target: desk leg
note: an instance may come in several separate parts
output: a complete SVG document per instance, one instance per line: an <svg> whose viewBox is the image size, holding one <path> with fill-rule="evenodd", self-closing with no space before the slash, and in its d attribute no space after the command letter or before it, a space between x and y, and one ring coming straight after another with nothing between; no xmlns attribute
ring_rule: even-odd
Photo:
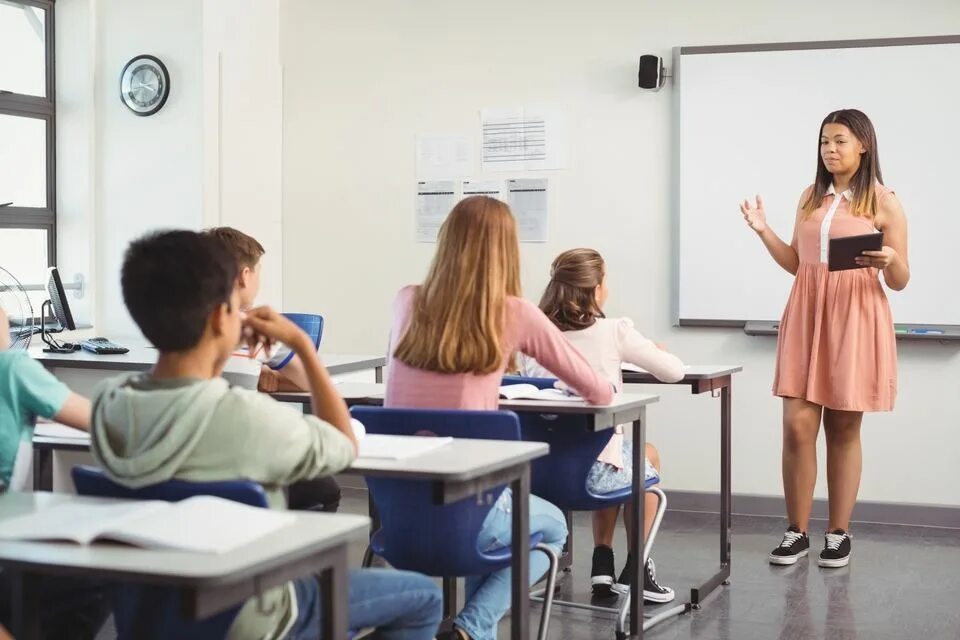
<svg viewBox="0 0 960 640"><path fill-rule="evenodd" d="M12 610L11 630L13 637L22 640L37 640L41 639L40 616L40 610L41 606L39 588L40 576L18 571L11 571L10 576L12 580L12 596L11 600Z"/></svg>
<svg viewBox="0 0 960 640"><path fill-rule="evenodd" d="M720 473L720 569L714 576L700 586L691 589L690 603L694 609L699 609L703 600L722 584L726 584L730 576L731 566L732 491L731 474L731 439L732 427L731 388L729 384L720 389L721 409L720 448L721 452Z"/></svg>
<svg viewBox="0 0 960 640"><path fill-rule="evenodd" d="M44 447L40 448L34 447L32 469L34 491L52 491L52 478L53 474L52 465L52 459L53 453L51 449Z"/></svg>
<svg viewBox="0 0 960 640"><path fill-rule="evenodd" d="M640 417L633 422L633 456L632 501L631 528L634 533L634 552L630 555L632 566L627 569L634 576L630 592L631 601L629 609L630 621L629 638L643 639L643 567L646 559L642 557L645 546L643 532L643 520L645 504L645 419L646 407L641 409Z"/></svg>
<svg viewBox="0 0 960 640"><path fill-rule="evenodd" d="M383 367L375 367L375 383L379 383L378 384L383 382Z"/></svg>
<svg viewBox="0 0 960 640"><path fill-rule="evenodd" d="M511 482L512 494L512 558L511 562L512 590L511 635L512 640L527 640L529 633L529 536L530 532L529 519L530 469L527 463L517 479Z"/></svg>
<svg viewBox="0 0 960 640"><path fill-rule="evenodd" d="M347 596L348 592L347 569L347 547L346 543L330 553L331 562L330 566L322 571L320 575L322 618L321 638L327 640L339 640L347 637L348 623L348 607Z"/></svg>
<svg viewBox="0 0 960 640"><path fill-rule="evenodd" d="M558 571L571 571L574 557L574 536L573 511L563 511L568 531L568 536L563 549L559 558Z"/></svg>
<svg viewBox="0 0 960 640"><path fill-rule="evenodd" d="M731 476L732 464L731 460L732 448L732 428L731 389L729 385L722 388L721 393L721 514L721 538L720 561L722 566L728 568L728 576L731 559L731 546L730 537L732 526L732 495Z"/></svg>

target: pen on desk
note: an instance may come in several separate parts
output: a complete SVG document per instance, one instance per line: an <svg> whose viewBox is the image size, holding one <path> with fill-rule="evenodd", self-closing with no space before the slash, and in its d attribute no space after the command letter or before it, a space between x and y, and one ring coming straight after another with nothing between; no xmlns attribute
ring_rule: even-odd
<svg viewBox="0 0 960 640"><path fill-rule="evenodd" d="M909 333L925 335L926 334L936 335L940 335L944 334L944 331L939 329L912 329Z"/></svg>

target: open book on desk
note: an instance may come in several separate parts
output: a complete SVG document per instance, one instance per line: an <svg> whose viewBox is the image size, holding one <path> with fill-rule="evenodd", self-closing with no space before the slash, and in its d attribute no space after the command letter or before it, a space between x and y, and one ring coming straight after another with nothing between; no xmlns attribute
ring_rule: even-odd
<svg viewBox="0 0 960 640"><path fill-rule="evenodd" d="M292 524L297 519L294 514L254 507L211 496L196 496L176 503L157 501L120 501L107 503L69 502L54 505L29 514L4 520L0 533L0 540L70 541L86 545L96 541L115 541L146 548L165 549L217 554L231 551Z"/></svg>
<svg viewBox="0 0 960 640"><path fill-rule="evenodd" d="M499 393L500 397L510 400L534 400L554 402L555 401L583 401L580 396L555 388L540 389L532 384L521 383L521 384L504 385L499 388Z"/></svg>

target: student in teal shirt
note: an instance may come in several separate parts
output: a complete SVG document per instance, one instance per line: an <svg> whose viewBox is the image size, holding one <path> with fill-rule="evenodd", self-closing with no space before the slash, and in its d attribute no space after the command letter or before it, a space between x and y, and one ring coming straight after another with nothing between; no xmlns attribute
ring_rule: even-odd
<svg viewBox="0 0 960 640"><path fill-rule="evenodd" d="M24 451L28 448L36 417L52 418L61 423L84 430L88 429L91 411L90 401L71 391L23 351L10 351L10 331L7 317L0 308L0 483L9 490L14 466L22 443ZM41 636L55 640L64 639L92 640L105 621L110 609L99 587L89 582L67 578L44 576L38 587L45 611L41 626ZM0 638L4 637L4 624L10 625L11 584L0 570Z"/></svg>
<svg viewBox="0 0 960 640"><path fill-rule="evenodd" d="M9 351L10 335L8 319L0 308L0 483L11 489L11 482L14 466L22 443L28 444L32 436L33 426L37 417L47 418L83 430L88 430L91 410L89 400L71 391L24 351Z"/></svg>

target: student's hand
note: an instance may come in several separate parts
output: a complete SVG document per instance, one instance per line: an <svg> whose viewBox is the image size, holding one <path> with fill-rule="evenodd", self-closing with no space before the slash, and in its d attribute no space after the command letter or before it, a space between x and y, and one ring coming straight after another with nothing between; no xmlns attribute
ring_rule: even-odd
<svg viewBox="0 0 960 640"><path fill-rule="evenodd" d="M263 366L258 381L258 391L265 393L275 393L279 391L280 375L275 371L269 369L269 367Z"/></svg>
<svg viewBox="0 0 960 640"><path fill-rule="evenodd" d="M892 247L884 246L878 251L864 251L861 256L855 258L855 263L861 266L872 267L883 270L890 266L898 257L897 253Z"/></svg>
<svg viewBox="0 0 960 640"><path fill-rule="evenodd" d="M750 228L760 235L767 227L765 212L761 196L757 194L755 203L750 203L749 199L740 204L740 209L744 219Z"/></svg>
<svg viewBox="0 0 960 640"><path fill-rule="evenodd" d="M313 346L305 332L294 323L268 306L261 306L244 313L243 322L243 338L253 354L260 346L268 349L276 342L282 342L296 352L300 352L304 349L312 350Z"/></svg>

